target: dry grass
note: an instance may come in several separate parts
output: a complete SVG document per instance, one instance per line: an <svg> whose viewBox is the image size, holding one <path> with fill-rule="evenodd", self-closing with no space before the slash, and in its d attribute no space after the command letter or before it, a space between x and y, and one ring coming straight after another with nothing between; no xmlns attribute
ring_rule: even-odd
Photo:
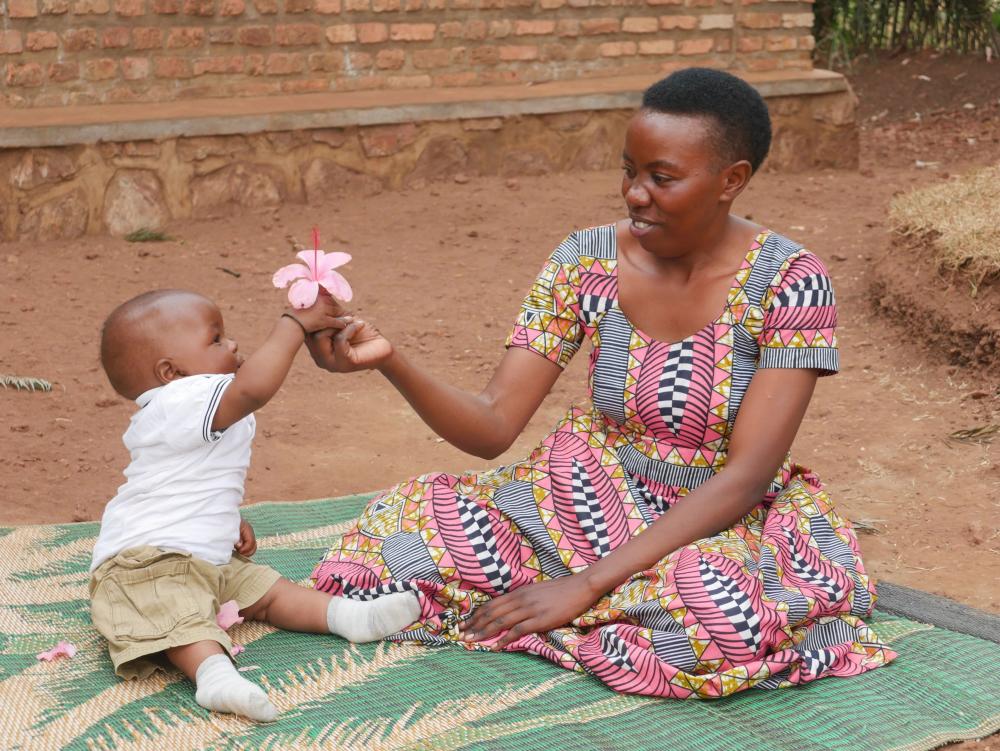
<svg viewBox="0 0 1000 751"><path fill-rule="evenodd" d="M913 191L897 197L891 204L890 219L894 230L906 235L926 235L942 266L949 269L960 269L982 276L1000 272L1000 165L996 165L949 180L945 183Z"/></svg>

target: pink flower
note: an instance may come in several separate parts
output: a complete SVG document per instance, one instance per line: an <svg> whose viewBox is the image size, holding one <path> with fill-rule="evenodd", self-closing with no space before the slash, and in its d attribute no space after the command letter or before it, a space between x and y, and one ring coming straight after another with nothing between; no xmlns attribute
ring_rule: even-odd
<svg viewBox="0 0 1000 751"><path fill-rule="evenodd" d="M223 630L227 630L234 625L242 623L245 620L238 614L239 608L235 600L230 600L220 606L217 616L217 623Z"/></svg>
<svg viewBox="0 0 1000 751"><path fill-rule="evenodd" d="M289 301L294 308L301 309L310 307L315 303L321 286L333 296L345 302L350 301L353 295L352 289L346 279L334 269L349 262L352 258L350 254L342 252L327 253L319 249L301 251L296 255L304 264L297 263L282 267L273 276L274 287L283 288L291 284L288 296Z"/></svg>
<svg viewBox="0 0 1000 751"><path fill-rule="evenodd" d="M238 655L245 651L245 647L241 644L233 643L232 647L230 651L231 656L235 658Z"/></svg>
<svg viewBox="0 0 1000 751"><path fill-rule="evenodd" d="M61 655L70 658L74 657L77 652L76 646L69 642L65 641L59 641L57 645L51 649L40 653L36 655L36 659L40 661L52 661Z"/></svg>

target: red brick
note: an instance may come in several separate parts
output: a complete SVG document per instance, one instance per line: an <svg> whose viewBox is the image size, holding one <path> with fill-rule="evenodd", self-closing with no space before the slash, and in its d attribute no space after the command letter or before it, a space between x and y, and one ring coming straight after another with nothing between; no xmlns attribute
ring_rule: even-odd
<svg viewBox="0 0 1000 751"><path fill-rule="evenodd" d="M738 40L737 48L739 52L745 53L761 51L763 49L764 41L762 37L751 37L741 36Z"/></svg>
<svg viewBox="0 0 1000 751"><path fill-rule="evenodd" d="M37 0L7 0L7 15L11 18L36 18L39 14L38 5Z"/></svg>
<svg viewBox="0 0 1000 751"><path fill-rule="evenodd" d="M499 48L500 61L521 61L534 60L538 58L538 48L533 45L506 45Z"/></svg>
<svg viewBox="0 0 1000 751"><path fill-rule="evenodd" d="M389 76L386 79L386 87L390 89L403 89L430 88L433 84L433 80L429 75L423 74L423 75Z"/></svg>
<svg viewBox="0 0 1000 751"><path fill-rule="evenodd" d="M779 60L774 57L767 57L763 58L751 58L745 62L746 70L754 72L764 72L776 70L779 66Z"/></svg>
<svg viewBox="0 0 1000 751"><path fill-rule="evenodd" d="M73 61L69 62L55 62L48 65L47 76L49 81L59 83L78 79L80 75L80 68L78 62Z"/></svg>
<svg viewBox="0 0 1000 751"><path fill-rule="evenodd" d="M646 3L651 6L679 5L683 5L683 0L646 0Z"/></svg>
<svg viewBox="0 0 1000 751"><path fill-rule="evenodd" d="M678 48L678 54L683 55L691 55L706 54L712 51L713 47L713 40L710 38L700 38L696 39L689 39L680 41Z"/></svg>
<svg viewBox="0 0 1000 751"><path fill-rule="evenodd" d="M815 46L815 39L811 34L799 37L797 45L798 49L803 50L812 51Z"/></svg>
<svg viewBox="0 0 1000 751"><path fill-rule="evenodd" d="M69 0L41 0L40 7L40 12L44 15L61 15L67 13L69 10Z"/></svg>
<svg viewBox="0 0 1000 751"><path fill-rule="evenodd" d="M176 79L185 79L193 77L193 73L191 61L183 58L170 56L153 59L154 74L157 78Z"/></svg>
<svg viewBox="0 0 1000 751"><path fill-rule="evenodd" d="M550 35L555 32L556 22L553 20L516 20L514 24L514 33L519 36L534 35Z"/></svg>
<svg viewBox="0 0 1000 751"><path fill-rule="evenodd" d="M254 0L254 6L258 14L263 15L274 15L278 13L279 9L277 0Z"/></svg>
<svg viewBox="0 0 1000 751"><path fill-rule="evenodd" d="M400 48L380 50L375 57L375 64L377 68L385 70L399 70L404 66L406 58L405 52Z"/></svg>
<svg viewBox="0 0 1000 751"><path fill-rule="evenodd" d="M780 14L774 13L758 13L744 13L739 16L739 22L742 27L754 29L761 29L780 28L782 19Z"/></svg>
<svg viewBox="0 0 1000 751"><path fill-rule="evenodd" d="M597 18L595 19L585 19L580 21L580 33L585 36L618 33L620 30L620 21L616 18Z"/></svg>
<svg viewBox="0 0 1000 751"><path fill-rule="evenodd" d="M330 43L335 44L350 43L357 40L357 34L355 26L351 24L328 26L325 33L326 38Z"/></svg>
<svg viewBox="0 0 1000 751"><path fill-rule="evenodd" d="M24 48L22 36L19 31L0 31L0 54L18 54L22 52ZM36 47L32 47L32 35L36 34L49 33L47 32L34 32L28 34L28 41L29 49L35 50L48 48L43 46ZM57 46L57 44L50 46Z"/></svg>
<svg viewBox="0 0 1000 751"><path fill-rule="evenodd" d="M627 41L625 42L609 42L601 44L599 49L601 57L618 57L635 55L638 49L636 42Z"/></svg>
<svg viewBox="0 0 1000 751"><path fill-rule="evenodd" d="M115 12L118 16L125 17L134 17L143 15L145 12L145 0L115 0L114 5Z"/></svg>
<svg viewBox="0 0 1000 751"><path fill-rule="evenodd" d="M413 66L418 69L424 69L441 68L449 66L452 61L452 50L448 49L431 49L429 50L419 50L412 53Z"/></svg>
<svg viewBox="0 0 1000 751"><path fill-rule="evenodd" d="M107 103L128 103L141 101L141 98L137 92L131 88L123 86L119 86L108 90L105 97Z"/></svg>
<svg viewBox="0 0 1000 751"><path fill-rule="evenodd" d="M183 13L188 16L207 17L211 17L215 15L215 0L184 0L183 7Z"/></svg>
<svg viewBox="0 0 1000 751"><path fill-rule="evenodd" d="M708 14L704 15L699 18L699 28L706 30L728 29L732 29L734 25L734 15L730 13L728 14Z"/></svg>
<svg viewBox="0 0 1000 751"><path fill-rule="evenodd" d="M270 26L247 26L239 29L237 33L237 40L241 45L258 47L269 46L273 43L273 34Z"/></svg>
<svg viewBox="0 0 1000 751"><path fill-rule="evenodd" d="M364 44L368 44L384 42L388 39L388 29L385 23L362 23L356 25L357 38L360 43Z"/></svg>
<svg viewBox="0 0 1000 751"><path fill-rule="evenodd" d="M683 29L687 30L696 29L698 22L698 18L694 16L684 15L666 15L659 18L661 30Z"/></svg>
<svg viewBox="0 0 1000 751"><path fill-rule="evenodd" d="M308 60L310 70L326 72L340 72L343 68L343 57L342 53L324 52L326 53L313 53L309 55Z"/></svg>
<svg viewBox="0 0 1000 751"><path fill-rule="evenodd" d="M374 58L372 54L365 52L355 51L348 53L347 59L352 70L359 70L368 69L372 67L374 63Z"/></svg>
<svg viewBox="0 0 1000 751"><path fill-rule="evenodd" d="M321 44L323 40L323 30L320 26L313 24L283 24L275 26L275 39L280 46L307 46Z"/></svg>
<svg viewBox="0 0 1000 751"><path fill-rule="evenodd" d="M316 0L315 5L315 12L326 15L337 14L341 13L342 9L342 0Z"/></svg>
<svg viewBox="0 0 1000 751"><path fill-rule="evenodd" d="M470 64L487 66L495 64L499 61L499 53L498 48L491 46L474 46L469 51L468 55Z"/></svg>
<svg viewBox="0 0 1000 751"><path fill-rule="evenodd" d="M434 85L442 87L458 87L471 86L479 83L479 75L474 71L462 71L462 72L442 74L433 78Z"/></svg>
<svg viewBox="0 0 1000 751"><path fill-rule="evenodd" d="M779 36L777 37L771 37L767 38L765 44L767 51L772 52L777 52L795 50L797 45L795 37L787 36Z"/></svg>
<svg viewBox="0 0 1000 751"><path fill-rule="evenodd" d="M428 23L421 24L392 24L390 27L390 38L394 41L429 41L434 39L436 32L436 24Z"/></svg>
<svg viewBox="0 0 1000 751"><path fill-rule="evenodd" d="M169 29L166 39L166 47L169 49L196 48L204 44L205 38L205 32L204 28L198 27L178 27Z"/></svg>
<svg viewBox="0 0 1000 751"><path fill-rule="evenodd" d="M556 34L561 37L577 37L580 32L580 22L575 19L560 19L557 23Z"/></svg>
<svg viewBox="0 0 1000 751"><path fill-rule="evenodd" d="M656 40L644 40L639 42L638 50L640 55L670 55L674 54L676 47L674 40L666 39L660 39Z"/></svg>
<svg viewBox="0 0 1000 751"><path fill-rule="evenodd" d="M74 15L104 15L110 13L110 0L74 0L72 7L72 11Z"/></svg>
<svg viewBox="0 0 1000 751"><path fill-rule="evenodd" d="M193 61L193 72L195 76L207 74L238 74L244 72L245 62L244 56L211 56L209 57L198 58Z"/></svg>
<svg viewBox="0 0 1000 751"><path fill-rule="evenodd" d="M331 87L330 82L328 78L320 78L316 79L286 79L281 82L281 92L290 94L309 93L328 91Z"/></svg>
<svg viewBox="0 0 1000 751"><path fill-rule="evenodd" d="M151 8L153 13L163 15L173 15L180 12L180 0L151 0Z"/></svg>
<svg viewBox="0 0 1000 751"><path fill-rule="evenodd" d="M6 82L8 86L38 87L42 86L44 78L44 72L41 66L36 63L28 63L20 64L8 63L6 70Z"/></svg>
<svg viewBox="0 0 1000 751"><path fill-rule="evenodd" d="M732 35L726 35L715 39L715 52L723 53L731 51L733 46L732 41Z"/></svg>
<svg viewBox="0 0 1000 751"><path fill-rule="evenodd" d="M786 13L781 16L783 28L812 28L814 21L814 17L812 12L805 12L803 13Z"/></svg>
<svg viewBox="0 0 1000 751"><path fill-rule="evenodd" d="M385 76L379 75L368 74L362 76L340 77L336 78L336 84L335 88L339 90L350 91L372 90L385 88Z"/></svg>
<svg viewBox="0 0 1000 751"><path fill-rule="evenodd" d="M109 58L98 58L100 59L86 60L83 64L83 77L87 80L108 80L116 77L118 70L117 60Z"/></svg>
<svg viewBox="0 0 1000 751"><path fill-rule="evenodd" d="M413 12L421 10L423 7L423 0L403 0L403 8L404 12Z"/></svg>
<svg viewBox="0 0 1000 751"><path fill-rule="evenodd" d="M245 0L220 0L219 13L221 17L233 17L243 15L246 10L246 5Z"/></svg>
<svg viewBox="0 0 1000 751"><path fill-rule="evenodd" d="M244 57L246 74L251 75L263 75L265 68L265 57L260 54L249 54Z"/></svg>
<svg viewBox="0 0 1000 751"><path fill-rule="evenodd" d="M285 0L285 12L289 14L296 14L307 13L312 10L313 6L312 0Z"/></svg>
<svg viewBox="0 0 1000 751"><path fill-rule="evenodd" d="M657 18L653 17L626 17L622 23L622 31L628 33L656 33L659 29L659 22Z"/></svg>
<svg viewBox="0 0 1000 751"><path fill-rule="evenodd" d="M54 49L58 47L59 41L58 34L50 31L34 31L27 34L25 45L27 49L34 51L38 51L46 49ZM17 32L0 32L0 54L3 54L3 48L2 35L5 33L17 34Z"/></svg>
<svg viewBox="0 0 1000 751"><path fill-rule="evenodd" d="M371 0L371 10L375 13L400 11L402 6L401 0Z"/></svg>
<svg viewBox="0 0 1000 751"><path fill-rule="evenodd" d="M540 7L544 10L554 10L562 7L566 4L566 0L540 0Z"/></svg>
<svg viewBox="0 0 1000 751"><path fill-rule="evenodd" d="M109 27L102 30L101 45L104 48L124 48L129 46L131 38L131 34L128 27Z"/></svg>
<svg viewBox="0 0 1000 751"><path fill-rule="evenodd" d="M131 57L125 57L121 59L120 64L123 78L127 80L141 80L149 77L151 66L149 58Z"/></svg>
<svg viewBox="0 0 1000 751"><path fill-rule="evenodd" d="M462 22L456 21L451 21L440 24L438 28L440 36L444 39L455 39L463 37L465 30L465 26Z"/></svg>
<svg viewBox="0 0 1000 751"><path fill-rule="evenodd" d="M555 43L549 43L542 46L542 59L548 61L564 61L568 59L569 55L569 49L566 45Z"/></svg>
<svg viewBox="0 0 1000 751"><path fill-rule="evenodd" d="M157 49L162 48L163 44L162 40L163 34L161 29L154 27L141 27L132 29L132 45L135 50Z"/></svg>
<svg viewBox="0 0 1000 751"><path fill-rule="evenodd" d="M576 45L572 51L571 58L580 61L588 61L600 59L600 49L598 43L583 42Z"/></svg>
<svg viewBox="0 0 1000 751"><path fill-rule="evenodd" d="M370 10L370 0L344 0L344 9L348 12L366 12Z"/></svg>
<svg viewBox="0 0 1000 751"><path fill-rule="evenodd" d="M208 39L210 45L224 45L235 44L236 40L236 34L237 30L234 26L226 25L228 26L212 27L208 27Z"/></svg>
<svg viewBox="0 0 1000 751"><path fill-rule="evenodd" d="M86 29L69 29L62 33L62 44L64 52L79 52L85 50L97 48L97 34L95 29L84 28Z"/></svg>
<svg viewBox="0 0 1000 751"><path fill-rule="evenodd" d="M513 32L513 21L504 19L506 20L496 20L490 21L488 29L488 34L491 38L500 39L510 36Z"/></svg>

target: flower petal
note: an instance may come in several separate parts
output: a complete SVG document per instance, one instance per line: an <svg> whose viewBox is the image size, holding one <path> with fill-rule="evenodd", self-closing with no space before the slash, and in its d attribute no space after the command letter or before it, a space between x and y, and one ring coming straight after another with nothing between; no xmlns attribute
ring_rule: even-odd
<svg viewBox="0 0 1000 751"><path fill-rule="evenodd" d="M306 264L309 270L309 277L315 280L317 273L317 269L321 263L322 259L325 254L322 250L307 249L298 252L296 255Z"/></svg>
<svg viewBox="0 0 1000 751"><path fill-rule="evenodd" d="M283 288L293 281L308 275L309 271L306 267L298 263L294 263L283 267L277 270L273 276L272 281L273 285L278 288Z"/></svg>
<svg viewBox="0 0 1000 751"><path fill-rule="evenodd" d="M319 291L319 286L318 282L308 279L299 279L293 283L289 290L288 297L289 301L293 308L300 309L308 308L315 304Z"/></svg>
<svg viewBox="0 0 1000 751"><path fill-rule="evenodd" d="M353 295L353 291L346 279L342 275L337 272L329 270L318 282L332 295L336 298L345 302L351 301Z"/></svg>
<svg viewBox="0 0 1000 751"><path fill-rule="evenodd" d="M317 270L319 276L323 276L328 272L333 269L346 264L351 261L352 257L350 254L338 251L324 254L320 257Z"/></svg>
<svg viewBox="0 0 1000 751"><path fill-rule="evenodd" d="M233 643L231 650L230 648L230 653L233 658L245 651L245 647L241 644Z"/></svg>
<svg viewBox="0 0 1000 751"><path fill-rule="evenodd" d="M236 600L230 600L221 605L217 614L217 623L223 630L227 630L234 625L244 622L244 618L239 615L239 608Z"/></svg>
<svg viewBox="0 0 1000 751"><path fill-rule="evenodd" d="M65 641L59 641L56 646L49 650L37 654L36 659L40 661L53 661L56 657L63 656L71 658L75 656L77 652L76 646L69 642Z"/></svg>

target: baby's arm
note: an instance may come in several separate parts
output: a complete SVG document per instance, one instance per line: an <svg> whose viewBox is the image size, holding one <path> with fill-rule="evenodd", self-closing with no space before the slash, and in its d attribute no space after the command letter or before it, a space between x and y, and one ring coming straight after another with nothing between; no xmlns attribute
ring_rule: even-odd
<svg viewBox="0 0 1000 751"><path fill-rule="evenodd" d="M316 303L310 308L284 314L280 319L264 344L237 370L234 380L225 390L212 422L212 430L223 430L260 408L272 398L285 379L297 352L304 341L304 334L330 328L344 328L346 321L335 317L336 307L331 297L321 294Z"/></svg>

